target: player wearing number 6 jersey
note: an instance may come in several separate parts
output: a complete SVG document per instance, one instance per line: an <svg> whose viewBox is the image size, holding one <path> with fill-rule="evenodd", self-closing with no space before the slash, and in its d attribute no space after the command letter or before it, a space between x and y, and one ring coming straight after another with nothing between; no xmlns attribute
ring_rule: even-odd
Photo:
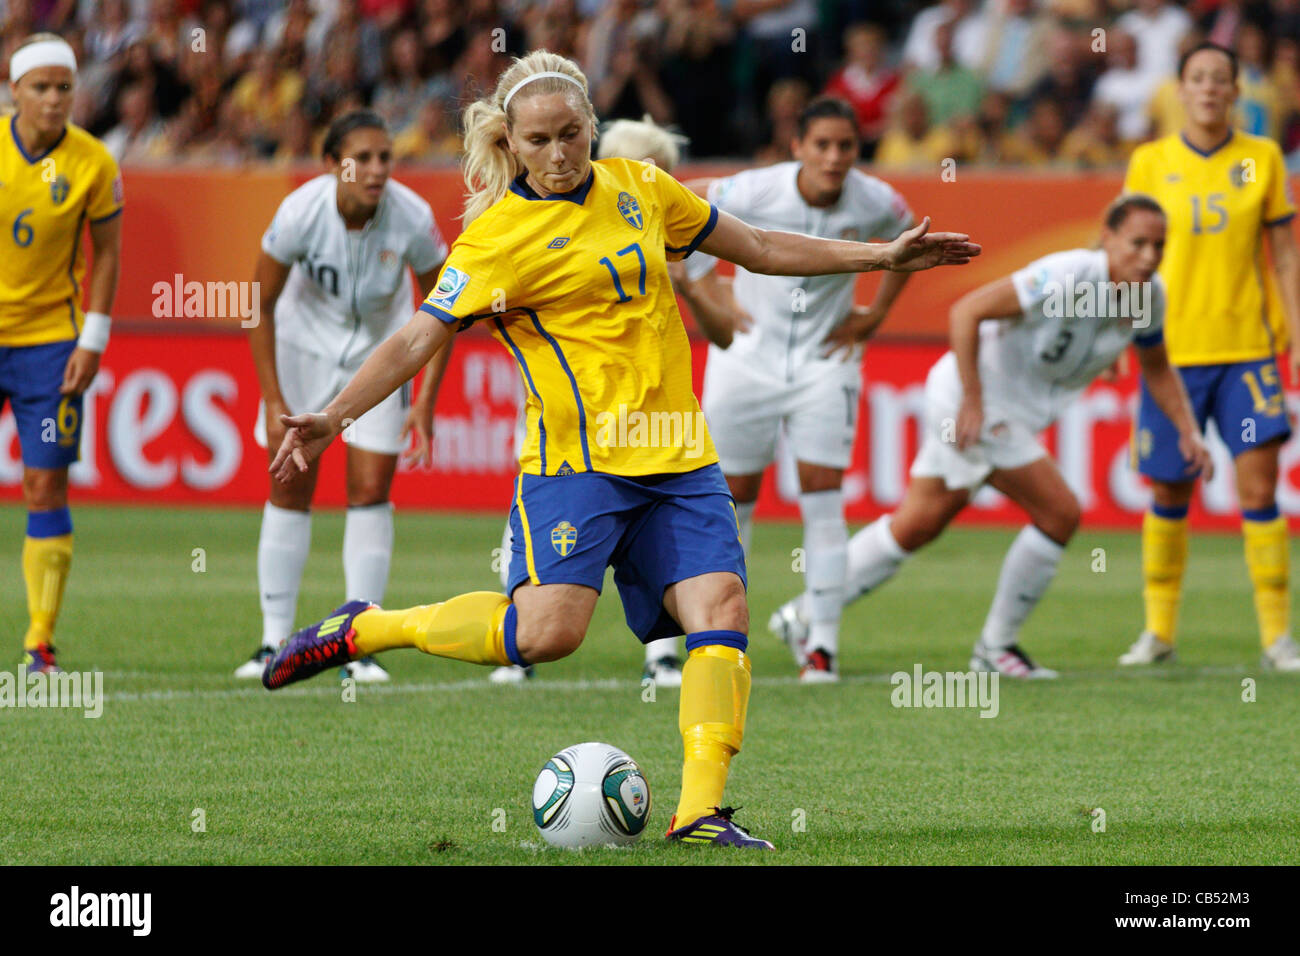
<svg viewBox="0 0 1300 956"><path fill-rule="evenodd" d="M0 118L0 304L0 410L7 400L15 417L23 464L23 493L28 515L22 559L30 620L24 639L27 671L57 671L52 637L72 557L72 523L68 505L68 467L79 458L83 395L95 376L109 337L109 317L118 281L123 190L117 165L102 143L69 122L77 66L71 46L53 34L36 34L24 42L9 59L10 90L17 112ZM93 254L85 313L82 305L86 268L82 238L88 227Z"/></svg>
<svg viewBox="0 0 1300 956"><path fill-rule="evenodd" d="M928 221L886 245L831 241L757 229L715 209L655 166L628 159L590 160L595 118L584 77L573 61L539 50L510 66L489 97L470 106L466 115L467 227L454 244L437 286L407 326L378 347L343 392L319 414L284 417L288 431L272 469L282 480L309 466L351 417L356 417L409 379L457 330L481 321L516 359L527 391L527 438L521 451L515 497L509 595L479 591L421 607L390 611L353 601L290 639L267 667L262 680L271 690L352 658L404 646L483 665L524 664L565 658L583 642L607 568L613 566L629 627L642 641L685 633L688 656L682 671L679 718L684 744L682 789L670 837L686 842L770 849L732 822L722 794L732 757L741 749L750 687L744 561L732 503L692 388L689 346L666 266L700 249L758 272L791 275L892 269L904 271L966 261L980 249L958 234L926 234Z"/></svg>
<svg viewBox="0 0 1300 956"><path fill-rule="evenodd" d="M1252 580L1265 666L1300 672L1300 651L1290 636L1289 551L1287 525L1275 502L1281 444L1292 434L1275 357L1289 349L1292 380L1300 383L1300 258L1290 223L1297 209L1289 193L1281 151L1275 142L1231 129L1231 116L1237 93L1235 54L1209 42L1191 48L1180 63L1179 92L1189 120L1181 133L1137 148L1130 163L1124 189L1150 194L1160 202L1169 218L1168 246L1161 272L1170 296L1166 337L1170 360L1180 371L1201 428L1211 419L1233 456L1247 566ZM1139 471L1151 480L1154 500L1143 522L1145 630L1119 662L1127 665L1148 664L1173 657L1176 617L1187 554L1186 518L1196 479L1180 451L1174 426L1143 390L1132 447ZM1270 269L1262 244L1266 233L1272 261Z"/></svg>
<svg viewBox="0 0 1300 956"><path fill-rule="evenodd" d="M992 605L972 656L970 668L1018 678L1054 678L1056 672L1037 666L1019 646L1019 629L1048 587L1079 520L1080 506L1037 437L1098 374L1135 342L1146 387L1177 430L1177 444L1192 468L1209 468L1209 460L1179 378L1168 362L1163 343L1164 292L1156 272L1165 239L1165 217L1151 197L1123 196L1107 211L1100 250L1079 249L1051 254L960 299L951 312L951 350L930 370L925 387L926 410L921 445L911 470L912 478L899 509L857 533L849 543L850 599L856 599L890 579L913 552L935 538L968 503L975 489L987 482L1026 510L1031 522L1019 533L1006 556ZM799 621L792 601L777 612L798 638Z"/></svg>

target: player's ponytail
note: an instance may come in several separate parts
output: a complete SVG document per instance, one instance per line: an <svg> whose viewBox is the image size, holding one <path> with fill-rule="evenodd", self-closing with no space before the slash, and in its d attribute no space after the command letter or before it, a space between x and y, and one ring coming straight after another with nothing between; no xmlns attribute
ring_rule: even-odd
<svg viewBox="0 0 1300 956"><path fill-rule="evenodd" d="M588 114L595 139L595 113L589 97L586 78L574 62L558 54L540 50L518 59L501 76L494 91L487 97L471 104L465 111L462 169L467 188L465 210L461 218L466 226L505 195L511 182L523 169L522 163L511 153L506 138L506 132L518 103L529 96L554 93L571 94L582 101L578 108ZM540 73L560 73L563 77L547 76L519 85L529 77Z"/></svg>

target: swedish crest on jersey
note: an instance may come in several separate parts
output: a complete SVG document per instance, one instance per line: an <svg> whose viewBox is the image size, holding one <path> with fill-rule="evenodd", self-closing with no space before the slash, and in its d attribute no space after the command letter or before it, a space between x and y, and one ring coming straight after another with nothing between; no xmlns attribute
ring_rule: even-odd
<svg viewBox="0 0 1300 956"><path fill-rule="evenodd" d="M60 173L55 178L50 184L51 201L56 205L62 204L68 196L70 191L70 184L66 176Z"/></svg>
<svg viewBox="0 0 1300 956"><path fill-rule="evenodd" d="M629 225L638 230L643 229L643 220L639 204L636 198L627 192L620 192L617 198L617 208L620 214Z"/></svg>

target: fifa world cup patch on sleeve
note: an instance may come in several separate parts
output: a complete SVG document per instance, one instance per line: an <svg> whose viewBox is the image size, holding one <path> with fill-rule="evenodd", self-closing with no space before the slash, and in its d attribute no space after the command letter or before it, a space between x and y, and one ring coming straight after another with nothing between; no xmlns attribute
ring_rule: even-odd
<svg viewBox="0 0 1300 956"><path fill-rule="evenodd" d="M445 310L451 310L459 297L470 281L468 274L454 267L446 266L431 296L431 304Z"/></svg>

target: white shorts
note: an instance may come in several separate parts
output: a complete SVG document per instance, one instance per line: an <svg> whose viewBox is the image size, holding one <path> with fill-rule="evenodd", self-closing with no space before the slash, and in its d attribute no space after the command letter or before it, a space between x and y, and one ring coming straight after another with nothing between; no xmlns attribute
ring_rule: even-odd
<svg viewBox="0 0 1300 956"><path fill-rule="evenodd" d="M738 359L721 350L711 349L705 373L702 408L725 475L747 475L761 472L774 460L779 426L785 424L787 446L797 461L839 469L849 467L857 426L861 385L861 366L855 362L820 361L803 366L792 383L747 359Z"/></svg>
<svg viewBox="0 0 1300 956"><path fill-rule="evenodd" d="M341 392L356 372L357 368L341 368L336 361L297 349L277 346L276 360L280 389L291 414L320 411ZM358 418L343 434L344 441L350 446L379 454L398 455L403 449L399 436L410 405L411 383L407 382L377 405ZM265 408L264 401L259 403L253 438L260 447L266 448Z"/></svg>
<svg viewBox="0 0 1300 956"><path fill-rule="evenodd" d="M956 443L956 420L959 411L962 391L955 364L945 356L928 374L925 388L926 412L920 447L910 470L912 478L931 477L942 478L949 489L978 489L993 471L1020 468L1048 455L1038 439L1038 431L1029 424L1007 413L1005 409L986 403L984 421L979 440L964 450L959 450Z"/></svg>

